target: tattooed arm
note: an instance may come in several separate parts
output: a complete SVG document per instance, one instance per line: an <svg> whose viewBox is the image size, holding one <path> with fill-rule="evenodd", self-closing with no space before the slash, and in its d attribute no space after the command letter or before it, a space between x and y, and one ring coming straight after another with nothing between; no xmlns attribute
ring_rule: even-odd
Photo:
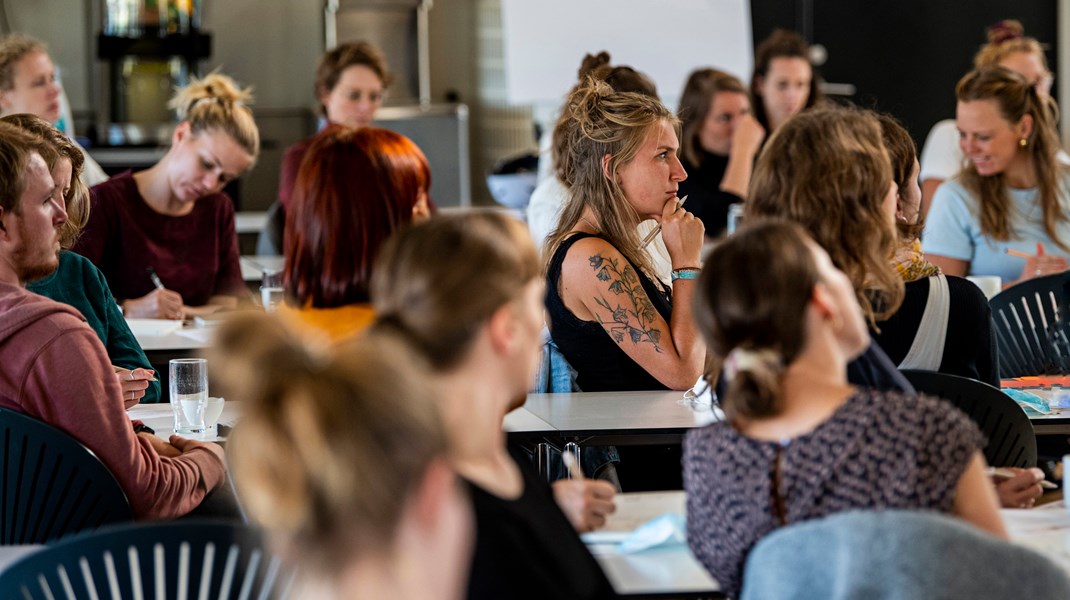
<svg viewBox="0 0 1070 600"><path fill-rule="evenodd" d="M692 318L691 303L695 281L678 280L673 290L673 310L670 322L666 322L654 307L633 268L623 256L607 242L598 238L588 238L579 241L570 249L563 264L560 294L567 308L579 319L598 322L624 352L660 382L673 390L692 387L702 371L705 348Z"/></svg>

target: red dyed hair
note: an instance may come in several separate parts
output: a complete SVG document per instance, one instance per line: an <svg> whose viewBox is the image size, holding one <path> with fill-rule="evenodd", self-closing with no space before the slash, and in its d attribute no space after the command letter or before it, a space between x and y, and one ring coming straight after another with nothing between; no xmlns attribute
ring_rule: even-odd
<svg viewBox="0 0 1070 600"><path fill-rule="evenodd" d="M383 243L394 231L411 222L421 193L426 194L430 187L430 169L425 155L409 138L391 131L372 127L355 129L332 125L317 136L303 159L295 183L293 201L285 229L285 287L290 300L297 307L329 308L368 302L372 267Z"/></svg>

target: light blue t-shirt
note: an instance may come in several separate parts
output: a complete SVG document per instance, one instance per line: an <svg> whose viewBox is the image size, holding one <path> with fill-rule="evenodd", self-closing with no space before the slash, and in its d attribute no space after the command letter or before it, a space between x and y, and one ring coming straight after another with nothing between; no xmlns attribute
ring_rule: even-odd
<svg viewBox="0 0 1070 600"><path fill-rule="evenodd" d="M957 177L944 182L935 193L922 238L922 249L926 253L970 262L967 275L994 275L1000 277L1005 284L1021 277L1025 259L1007 254L1006 249L1011 248L1031 255L1036 253L1036 242L1043 242L1046 254L1061 255L1070 259L1070 255L1049 237L1043 225L1043 212L1038 200L1038 189L1009 189L1012 207L1010 240L1000 241L989 238L981 232L979 207L977 199L963 187ZM1066 192L1070 189L1070 172L1061 175L1059 199L1065 215L1070 202ZM1056 224L1056 233L1063 242L1070 245L1070 221L1061 221Z"/></svg>

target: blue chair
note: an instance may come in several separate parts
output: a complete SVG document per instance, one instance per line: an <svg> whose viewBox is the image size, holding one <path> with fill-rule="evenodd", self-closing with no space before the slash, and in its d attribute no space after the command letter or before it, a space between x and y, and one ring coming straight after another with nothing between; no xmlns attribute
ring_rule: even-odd
<svg viewBox="0 0 1070 600"><path fill-rule="evenodd" d="M747 558L740 600L762 599L799 600L818 598L830 600L875 600L956 599L1016 600L1026 598L1070 598L1070 580L1061 568L1039 553L994 537L958 519L937 513L916 511L887 511L879 512L846 512L778 529L757 543Z"/></svg>
<svg viewBox="0 0 1070 600"><path fill-rule="evenodd" d="M293 571L281 565L278 559L264 550L260 534L233 522L185 521L119 525L69 538L23 558L0 575L0 597L23 600L63 598L151 598L158 600L197 598L227 599L266 598L287 598L293 579Z"/></svg>
<svg viewBox="0 0 1070 600"><path fill-rule="evenodd" d="M1038 454L1036 438L1030 419L1015 401L1000 390L986 383L964 377L931 371L903 370L902 374L909 380L917 392L947 400L972 419L988 440L983 452L987 463L996 467L1036 467Z"/></svg>
<svg viewBox="0 0 1070 600"><path fill-rule="evenodd" d="M132 514L127 497L110 471L92 452L71 436L47 424L16 411L0 408L0 528L0 545L49 543L71 533L95 529L107 524L132 520Z"/></svg>

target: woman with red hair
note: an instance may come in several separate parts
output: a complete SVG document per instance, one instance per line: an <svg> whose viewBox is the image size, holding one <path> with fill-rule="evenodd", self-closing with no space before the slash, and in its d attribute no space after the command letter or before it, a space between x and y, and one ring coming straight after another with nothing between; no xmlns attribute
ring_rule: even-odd
<svg viewBox="0 0 1070 600"><path fill-rule="evenodd" d="M368 292L372 267L383 243L394 231L415 220L429 217L431 206L428 194L431 174L426 157L414 143L403 135L383 129L331 126L316 136L301 164L295 184L292 209L287 213L284 279L288 306L282 309L282 314L337 343L365 328L374 318Z"/></svg>

